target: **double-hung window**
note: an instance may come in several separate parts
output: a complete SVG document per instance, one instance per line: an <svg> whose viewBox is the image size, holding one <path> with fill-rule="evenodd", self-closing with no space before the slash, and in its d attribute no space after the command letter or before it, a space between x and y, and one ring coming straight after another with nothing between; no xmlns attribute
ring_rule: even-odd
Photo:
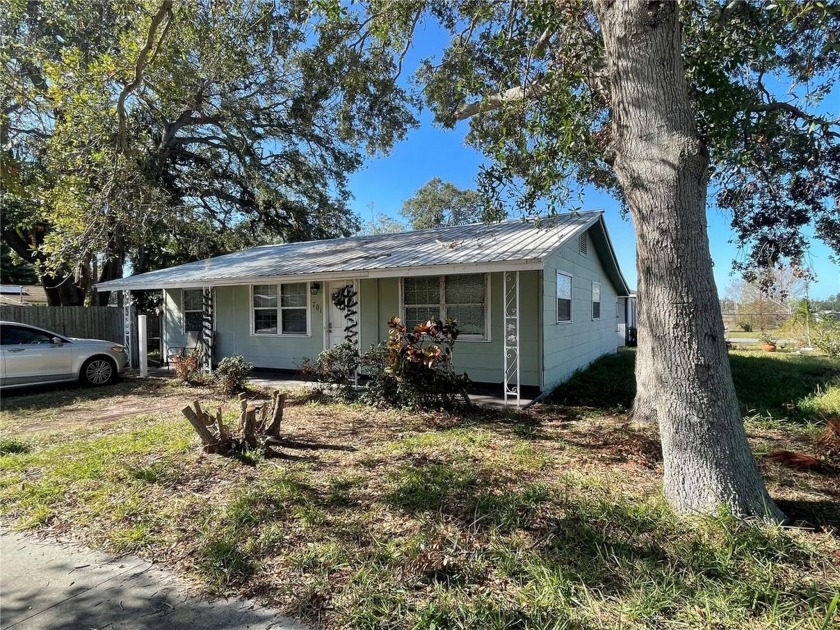
<svg viewBox="0 0 840 630"><path fill-rule="evenodd" d="M592 319L596 320L600 319L601 315L601 285L597 282L592 282Z"/></svg>
<svg viewBox="0 0 840 630"><path fill-rule="evenodd" d="M557 322L572 322L572 295L573 277L569 274L558 271L556 279L557 301Z"/></svg>
<svg viewBox="0 0 840 630"><path fill-rule="evenodd" d="M252 285L253 330L255 335L308 335L308 290L307 283L284 283L277 285Z"/></svg>
<svg viewBox="0 0 840 630"><path fill-rule="evenodd" d="M465 274L448 276L410 277L404 279L403 286L404 321L409 329L432 319L451 319L456 320L462 339L479 339L483 340L488 338L488 296L486 274Z"/></svg>
<svg viewBox="0 0 840 630"><path fill-rule="evenodd" d="M201 332L203 325L203 291L200 289L185 289L182 293L182 306L184 329L184 333L191 332Z"/></svg>

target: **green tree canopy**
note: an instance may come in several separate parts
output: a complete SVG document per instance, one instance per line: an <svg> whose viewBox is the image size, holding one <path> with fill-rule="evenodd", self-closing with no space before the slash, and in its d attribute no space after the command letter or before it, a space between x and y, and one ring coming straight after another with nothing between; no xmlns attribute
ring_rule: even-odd
<svg viewBox="0 0 840 630"><path fill-rule="evenodd" d="M402 215L410 222L412 229L422 229L442 226L459 225L484 221L502 220L506 215L499 205L493 206L487 198L477 191L459 188L453 184L435 177L419 188L414 195L403 203L401 210Z"/></svg>
<svg viewBox="0 0 840 630"><path fill-rule="evenodd" d="M710 185L717 206L730 214L735 240L745 248L746 256L736 267L754 280L757 270L784 263L800 264L808 246L808 229L840 255L840 151L837 101L825 100L834 91L840 69L840 4L816 1L691 0L679 3L686 79L699 133L709 153ZM609 98L610 87L602 31L591 2L545 0L526 3L428 2L428 10L451 34L450 44L439 59L426 61L419 72L423 92L439 123L449 127L469 118L468 143L493 159L479 177L483 190L498 197L511 194L523 208L532 209L547 201L550 208L568 208L582 185L592 184L627 200L614 174L616 119Z"/></svg>
<svg viewBox="0 0 840 630"><path fill-rule="evenodd" d="M351 15L333 21L329 4L291 0L233 0L225 4L152 0L112 3L78 0L4 1L3 85L15 87L3 93L2 133L11 160L3 175L12 192L4 222L4 241L54 274L74 274L83 285L97 266L99 279L118 276L127 258L137 271L268 240L295 240L347 235L356 229L356 220L348 208L347 176L361 165L364 154L385 151L414 123L409 97L396 85L397 63L387 48L358 35L360 26Z"/></svg>
<svg viewBox="0 0 840 630"><path fill-rule="evenodd" d="M34 268L31 264L27 263L21 259L6 245L0 243L0 284L27 285L38 284L38 278Z"/></svg>

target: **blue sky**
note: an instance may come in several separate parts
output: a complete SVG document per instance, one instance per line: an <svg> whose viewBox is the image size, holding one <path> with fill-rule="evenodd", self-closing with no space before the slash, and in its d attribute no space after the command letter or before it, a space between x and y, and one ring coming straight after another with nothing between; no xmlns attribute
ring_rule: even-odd
<svg viewBox="0 0 840 630"><path fill-rule="evenodd" d="M421 186L435 176L464 188L475 188L475 178L484 159L482 155L463 143L469 125L465 120L452 131L433 126L431 112L425 111L420 114L421 127L410 132L405 140L396 146L388 156L370 160L365 168L351 177L350 185L355 197L350 207L364 220L370 220L373 214L382 213L399 219L401 205ZM635 252L635 236L631 220L620 215L618 202L611 196L590 188L585 195L584 209L604 209L607 225L624 275L631 287L636 287ZM727 217L713 207L708 213L709 235L718 292L722 298L732 281L731 264L739 255L738 246L730 242L733 237ZM813 240L809 261L817 278L811 287L811 299L822 299L840 292L840 267L830 261L830 249L819 241ZM406 67L411 71L422 57L439 55L445 43L445 35L435 28L428 28L420 34L417 45L407 57Z"/></svg>

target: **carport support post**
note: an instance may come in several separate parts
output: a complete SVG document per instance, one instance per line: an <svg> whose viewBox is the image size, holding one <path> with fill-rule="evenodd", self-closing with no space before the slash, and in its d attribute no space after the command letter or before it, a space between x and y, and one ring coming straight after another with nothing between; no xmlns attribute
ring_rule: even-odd
<svg viewBox="0 0 840 630"><path fill-rule="evenodd" d="M148 375L147 339L147 315L138 315L138 345L139 359L140 377L145 379Z"/></svg>
<svg viewBox="0 0 840 630"><path fill-rule="evenodd" d="M130 290L125 290L123 293L123 311L124 323L123 338L124 336L123 345L125 346L128 357L128 369L133 369L132 334L131 292Z"/></svg>

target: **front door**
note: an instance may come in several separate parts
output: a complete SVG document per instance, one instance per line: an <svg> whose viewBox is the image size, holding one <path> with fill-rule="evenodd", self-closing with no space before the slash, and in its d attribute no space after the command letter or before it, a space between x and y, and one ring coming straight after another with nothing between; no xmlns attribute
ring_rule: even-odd
<svg viewBox="0 0 840 630"><path fill-rule="evenodd" d="M627 324L626 320L627 298L618 298L616 304L616 315L617 327L618 345L622 346L626 345L626 332Z"/></svg>
<svg viewBox="0 0 840 630"><path fill-rule="evenodd" d="M348 333L346 329L349 323L347 317L348 313L346 297L350 295L355 296L355 286L353 280L329 282L327 295L328 305L327 339L328 347L332 348L345 342ZM358 306L351 306L349 311L352 319L357 323L355 330L358 331ZM346 306L343 310L336 306L337 299Z"/></svg>

